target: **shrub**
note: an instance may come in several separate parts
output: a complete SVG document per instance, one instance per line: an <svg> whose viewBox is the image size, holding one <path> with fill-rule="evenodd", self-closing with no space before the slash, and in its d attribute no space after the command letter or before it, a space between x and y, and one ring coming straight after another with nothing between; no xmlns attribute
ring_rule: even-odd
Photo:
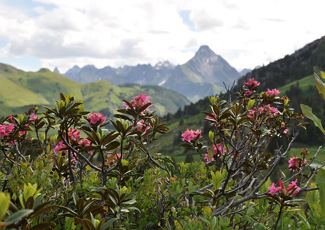
<svg viewBox="0 0 325 230"><path fill-rule="evenodd" d="M82 103L69 96L62 95L53 108L47 108L41 113L36 107L25 114L9 116L0 121L1 172L2 190L0 194L0 228L35 229L206 229L236 229L305 228L321 226L321 217L318 212L317 200L318 192L313 178L317 171L310 166L314 159L305 151L299 156L293 156L288 160L288 152L296 134L297 128L303 125L303 117L292 110L289 106L289 98L279 97L277 89L272 89L261 93L257 92L259 83L253 79L245 83L242 90L234 101L224 101L217 97L210 97L210 111L206 115L210 131L205 141L200 130L185 130L182 136L185 148L193 148L201 154L202 162L184 163L175 164L168 156L152 152L152 146L159 143L159 136L168 130L151 109L150 98L142 93L129 101L125 101L124 108L119 109L115 115L109 119L99 113L84 111Z"/></svg>

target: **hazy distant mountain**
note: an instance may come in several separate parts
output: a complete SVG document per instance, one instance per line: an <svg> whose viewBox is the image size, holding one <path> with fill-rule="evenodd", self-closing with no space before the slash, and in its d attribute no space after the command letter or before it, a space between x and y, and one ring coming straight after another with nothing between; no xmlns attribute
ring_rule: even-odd
<svg viewBox="0 0 325 230"><path fill-rule="evenodd" d="M160 62L155 65L147 64L139 64L135 66L125 66L117 68L113 68L109 66L99 69L92 65L88 65L81 68L75 65L64 74L71 79L82 83L93 82L99 80L107 80L115 84L123 85L124 84L132 83L144 85L157 85L172 89L184 95L194 102L201 98L218 93L223 90L223 83L230 85L240 77L240 74L225 60L221 56L214 53L208 46L204 45L199 48L194 57L184 64L175 66L168 61Z"/></svg>
<svg viewBox="0 0 325 230"><path fill-rule="evenodd" d="M243 69L239 72L240 76L244 76L248 73L252 71L253 70L245 68Z"/></svg>

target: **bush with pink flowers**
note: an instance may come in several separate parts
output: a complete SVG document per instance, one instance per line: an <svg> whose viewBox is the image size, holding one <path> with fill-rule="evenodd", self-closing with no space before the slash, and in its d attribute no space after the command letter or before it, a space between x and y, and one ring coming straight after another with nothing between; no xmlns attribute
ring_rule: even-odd
<svg viewBox="0 0 325 230"><path fill-rule="evenodd" d="M318 189L313 179L318 170L311 166L315 159L306 150L299 156L289 156L288 152L300 127L304 124L302 115L291 110L288 97L280 97L277 88L258 93L259 82L253 79L248 79L234 101L227 101L217 97L210 97L210 111L206 113L206 121L210 124L207 139L200 130L185 130L181 136L184 147L195 149L202 157L202 162L186 163L177 163L172 161L168 154L153 152L154 146L159 144L159 136L169 131L151 109L152 105L149 96L141 94L128 101L111 117L106 117L101 113L84 111L82 103L71 97L62 95L54 107L44 108L43 113L35 108L24 114L9 116L0 121L0 179L2 191L0 195L0 229L150 229L306 229L310 228L319 229L324 225L316 210L318 206L316 200Z"/></svg>

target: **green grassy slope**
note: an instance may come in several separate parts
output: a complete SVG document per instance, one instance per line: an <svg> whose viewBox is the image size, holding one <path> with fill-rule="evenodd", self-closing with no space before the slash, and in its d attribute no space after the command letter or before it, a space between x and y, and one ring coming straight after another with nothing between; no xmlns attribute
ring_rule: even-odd
<svg viewBox="0 0 325 230"><path fill-rule="evenodd" d="M46 69L42 69L37 72L25 72L8 65L0 64L0 115L6 115L10 113L17 113L25 111L29 107L33 105L49 105L54 103L58 98L60 92L68 95L72 95L79 99L82 99L85 103L85 108L92 111L101 111L109 115L122 105L124 99L128 99L142 92L146 93L151 96L154 104L159 115L163 115L167 113L173 113L190 102L185 97L175 92L156 86L141 86L137 85L119 86L114 85L106 81L100 81L83 85L75 82L59 74L50 71Z"/></svg>
<svg viewBox="0 0 325 230"><path fill-rule="evenodd" d="M310 75L295 81L293 81L279 88L280 91L284 94L291 88L289 87L296 86L300 86L298 87L302 90L305 90L311 86L313 86L315 85L314 80L312 75Z"/></svg>
<svg viewBox="0 0 325 230"><path fill-rule="evenodd" d="M45 69L43 69L37 72L25 72L4 64L0 64L0 107L1 109L0 114L5 114L9 112L20 112L23 107L27 107L31 105L46 105L53 104L58 97L59 93L61 92L68 94L74 95L79 98L83 98L80 91L80 85L73 82L60 75Z"/></svg>
<svg viewBox="0 0 325 230"><path fill-rule="evenodd" d="M184 152L185 148L182 146L181 133L187 129L187 128L192 129L202 129L204 122L204 115L205 114L201 113L193 116L187 116L180 119L174 119L167 122L169 130L166 134L161 135L159 138L159 143L151 148L156 151L163 153L166 153L171 156L177 161L184 161L186 157L186 154L191 153L193 154L194 159L199 159L200 156L195 152L191 151L192 152Z"/></svg>

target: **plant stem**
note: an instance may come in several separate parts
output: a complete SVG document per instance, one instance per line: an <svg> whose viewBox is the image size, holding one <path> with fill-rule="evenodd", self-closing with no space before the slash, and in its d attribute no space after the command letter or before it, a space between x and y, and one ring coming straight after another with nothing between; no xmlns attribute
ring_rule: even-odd
<svg viewBox="0 0 325 230"><path fill-rule="evenodd" d="M279 222L281 218L282 212L284 207L281 203L279 214L278 212L278 216L276 222L274 226L274 229L276 230Z"/></svg>

